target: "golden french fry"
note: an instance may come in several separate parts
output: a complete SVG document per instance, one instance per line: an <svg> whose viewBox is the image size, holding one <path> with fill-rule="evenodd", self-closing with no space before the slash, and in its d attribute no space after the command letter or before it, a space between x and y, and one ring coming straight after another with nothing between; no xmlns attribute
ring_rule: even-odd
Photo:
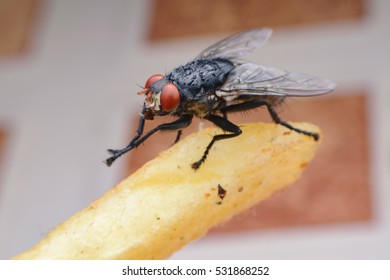
<svg viewBox="0 0 390 280"><path fill-rule="evenodd" d="M200 158L212 135L222 132L218 129L210 128L189 136L165 151L95 201L88 207L74 215L51 231L44 239L30 249L18 255L13 259L161 259L166 258L189 242L202 236L212 227L225 221L234 215L269 197L272 193L287 186L299 178L304 168L314 155L319 144L310 137L294 132L275 124L252 123L240 125L244 133L238 137L218 142L213 146L205 163L196 171L191 168L191 164ZM297 123L293 126L313 132L320 132L316 126L304 123Z"/></svg>

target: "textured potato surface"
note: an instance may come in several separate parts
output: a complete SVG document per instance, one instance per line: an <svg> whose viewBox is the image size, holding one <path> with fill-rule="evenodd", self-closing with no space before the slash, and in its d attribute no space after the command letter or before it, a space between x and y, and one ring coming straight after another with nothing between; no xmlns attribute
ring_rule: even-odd
<svg viewBox="0 0 390 280"><path fill-rule="evenodd" d="M18 255L13 259L165 259L191 241L204 235L210 228L227 220L233 216L268 198L272 193L285 187L297 180L313 156L319 144L310 137L291 131L280 125L269 123L249 123L240 125L243 132L240 136L218 142L213 146L205 163L196 171L191 168L191 164L200 159L212 136L222 132L216 128L210 128L191 135L174 145L146 164L86 208L77 213L51 231L47 236L32 248ZM299 128L319 133L319 129L313 125L305 123L293 123ZM140 148L148 149L146 145Z"/></svg>

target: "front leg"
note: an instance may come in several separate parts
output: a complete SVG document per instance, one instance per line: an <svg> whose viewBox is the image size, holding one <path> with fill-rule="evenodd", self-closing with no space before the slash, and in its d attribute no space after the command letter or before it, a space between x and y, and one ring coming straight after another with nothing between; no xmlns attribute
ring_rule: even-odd
<svg viewBox="0 0 390 280"><path fill-rule="evenodd" d="M137 134L130 142L125 148L119 150L109 149L108 150L109 153L113 155L113 156L105 160L104 162L107 166L111 166L112 164L118 157L127 152L126 149L131 149L131 148L134 144L141 136L143 132L144 129L145 119L144 115L146 111L146 107L144 106L142 111L141 114L138 125Z"/></svg>
<svg viewBox="0 0 390 280"><path fill-rule="evenodd" d="M232 133L230 134L222 134L214 135L211 141L206 148L201 159L196 162L192 164L192 168L197 170L200 166L206 159L208 155L209 151L215 142L221 140L230 138L235 137L241 134L242 132L240 128L223 117L216 115L210 115L204 118L212 122L217 126L223 130Z"/></svg>
<svg viewBox="0 0 390 280"><path fill-rule="evenodd" d="M150 131L140 138L143 130L143 122L142 125L142 129L139 129L137 134L125 148L117 150L108 150L113 155L108 158L105 162L107 166L111 166L112 163L119 157L131 150L137 147L146 140L157 131L161 131L180 130L188 126L192 122L193 115L183 115L181 118L170 123L166 123L159 125ZM141 116L140 125L143 118Z"/></svg>

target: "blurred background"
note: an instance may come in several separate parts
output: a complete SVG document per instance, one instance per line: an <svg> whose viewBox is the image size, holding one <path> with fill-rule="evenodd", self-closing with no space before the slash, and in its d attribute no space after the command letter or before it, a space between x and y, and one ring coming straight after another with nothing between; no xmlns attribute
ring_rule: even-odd
<svg viewBox="0 0 390 280"><path fill-rule="evenodd" d="M385 0L236 0L196 1L178 0L116 1L68 0L0 0L0 259L7 259L37 243L55 226L84 207L170 144L175 138L174 134L156 134L144 145L119 160L109 169L102 162L107 156L106 149L124 147L135 132L143 99L135 93L151 74L166 72L193 59L201 50L233 32L263 26L274 28L274 35L264 48L246 57L257 63L331 79L338 84L337 90L325 96L290 100L278 110L284 120L312 122L320 126L324 134L323 143L315 158L298 182L259 205L213 230L205 237L189 245L174 255L172 259L371 259L390 258L390 164L389 160L390 74L390 2ZM270 117L261 109L248 115L235 115L236 122L270 121ZM154 127L159 121L147 123L148 128ZM198 129L196 122L188 131Z"/></svg>

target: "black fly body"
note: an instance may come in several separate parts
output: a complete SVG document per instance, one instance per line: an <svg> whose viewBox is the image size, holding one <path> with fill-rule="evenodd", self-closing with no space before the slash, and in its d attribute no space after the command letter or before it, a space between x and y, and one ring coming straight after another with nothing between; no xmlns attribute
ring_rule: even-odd
<svg viewBox="0 0 390 280"><path fill-rule="evenodd" d="M152 76L146 81L144 89L137 93L145 96L137 132L135 136L125 148L116 150L108 150L112 155L104 162L109 166L120 156L137 147L157 131L177 131L175 143L180 139L182 130L190 124L194 116L210 121L226 133L213 136L205 150L202 157L192 164L192 169L198 169L206 159L210 149L216 141L235 137L243 133L238 126L227 119L227 113L241 112L265 106L275 123L282 125L296 132L310 136L315 140L319 138L318 134L296 128L281 119L274 108L286 97L293 96L309 96L320 95L331 91L336 87L331 81L303 74L295 73L250 62L243 62L238 59L264 45L271 35L273 30L266 28L259 28L235 34L220 41L209 47L202 52L192 61L176 68L166 75L157 74ZM153 120L155 116L165 116L168 115L178 118L171 122L159 125L147 133L143 133L145 120Z"/></svg>

